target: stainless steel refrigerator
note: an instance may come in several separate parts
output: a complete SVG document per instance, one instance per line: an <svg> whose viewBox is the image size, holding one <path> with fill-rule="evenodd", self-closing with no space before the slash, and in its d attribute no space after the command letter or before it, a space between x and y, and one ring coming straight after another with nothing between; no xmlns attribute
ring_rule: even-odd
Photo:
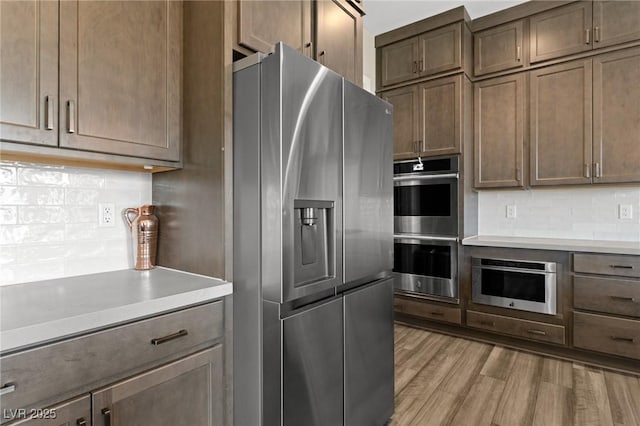
<svg viewBox="0 0 640 426"><path fill-rule="evenodd" d="M392 106L282 43L268 56L257 54L234 64L234 262L234 423L240 426L271 425L335 426L384 425L392 415L394 399L393 308L393 207Z"/></svg>

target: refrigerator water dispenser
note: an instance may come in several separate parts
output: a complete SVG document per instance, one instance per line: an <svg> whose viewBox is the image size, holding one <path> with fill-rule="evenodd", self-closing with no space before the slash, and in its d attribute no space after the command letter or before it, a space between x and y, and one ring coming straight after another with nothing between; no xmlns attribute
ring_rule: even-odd
<svg viewBox="0 0 640 426"><path fill-rule="evenodd" d="M333 217L334 211L334 201L302 200L294 200L294 251L295 255L294 264L294 286L298 287L304 285L330 278L335 277L333 257L335 238L335 229Z"/></svg>

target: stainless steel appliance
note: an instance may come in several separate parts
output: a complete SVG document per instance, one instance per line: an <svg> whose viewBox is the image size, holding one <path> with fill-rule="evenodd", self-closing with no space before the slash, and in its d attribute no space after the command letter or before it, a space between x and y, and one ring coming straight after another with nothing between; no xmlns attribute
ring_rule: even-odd
<svg viewBox="0 0 640 426"><path fill-rule="evenodd" d="M443 158L394 162L394 233L399 234L411 234L441 236L458 236L458 156Z"/></svg>
<svg viewBox="0 0 640 426"><path fill-rule="evenodd" d="M393 182L391 105L351 84L333 72L280 43L269 57L257 54L234 64L234 343L234 422L239 425L383 425L393 413L393 285L391 277L393 245Z"/></svg>
<svg viewBox="0 0 640 426"><path fill-rule="evenodd" d="M394 238L394 266L396 291L410 295L451 302L459 301L458 288L458 239L454 237L434 237L415 235L400 235L396 234Z"/></svg>
<svg viewBox="0 0 640 426"><path fill-rule="evenodd" d="M472 299L474 303L483 304L554 315L556 314L557 287L556 282L556 262L550 262L506 259L474 258L472 260Z"/></svg>

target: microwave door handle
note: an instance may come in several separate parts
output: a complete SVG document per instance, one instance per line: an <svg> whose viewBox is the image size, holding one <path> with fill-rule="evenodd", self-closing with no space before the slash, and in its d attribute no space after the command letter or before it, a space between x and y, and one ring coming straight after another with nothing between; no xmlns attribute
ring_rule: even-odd
<svg viewBox="0 0 640 426"><path fill-rule="evenodd" d="M459 173L448 173L450 174L445 174L423 175L404 175L394 176L393 180L396 181L419 180L425 180L448 179L459 179Z"/></svg>

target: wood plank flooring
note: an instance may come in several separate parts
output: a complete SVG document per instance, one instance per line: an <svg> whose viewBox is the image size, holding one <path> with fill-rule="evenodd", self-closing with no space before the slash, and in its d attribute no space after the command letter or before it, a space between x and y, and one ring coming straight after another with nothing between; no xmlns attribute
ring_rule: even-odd
<svg viewBox="0 0 640 426"><path fill-rule="evenodd" d="M404 326L396 324L395 329L395 402L396 408L390 426L416 425L509 426L527 425L536 426L591 426L640 426L640 376L629 375L570 362Z"/></svg>

